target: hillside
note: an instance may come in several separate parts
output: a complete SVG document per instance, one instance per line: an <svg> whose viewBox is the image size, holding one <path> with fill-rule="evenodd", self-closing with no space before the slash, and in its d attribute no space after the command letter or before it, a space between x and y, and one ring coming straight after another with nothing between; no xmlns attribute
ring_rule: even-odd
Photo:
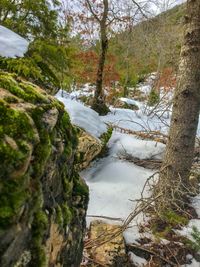
<svg viewBox="0 0 200 267"><path fill-rule="evenodd" d="M111 40L109 52L117 57L117 70L120 74L120 78L124 83L128 82L132 83L137 82L137 75L145 74L154 71L161 70L164 68L169 67L176 71L180 52L180 50L183 28L182 23L185 10L185 5L179 5L147 21L138 24L134 27L116 36Z"/></svg>

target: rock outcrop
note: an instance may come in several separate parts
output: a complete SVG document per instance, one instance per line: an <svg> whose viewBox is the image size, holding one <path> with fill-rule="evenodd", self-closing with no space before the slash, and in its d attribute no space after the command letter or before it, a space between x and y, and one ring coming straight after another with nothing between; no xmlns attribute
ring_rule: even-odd
<svg viewBox="0 0 200 267"><path fill-rule="evenodd" d="M98 139L94 137L88 133L80 129L78 136L78 140L77 155L77 169L80 170L85 169L96 156L100 154L103 148L103 143Z"/></svg>
<svg viewBox="0 0 200 267"><path fill-rule="evenodd" d="M107 151L107 145L112 135L113 129L112 127L108 127L107 132L103 133L100 137L101 138L97 138L84 131L83 129L79 128L77 128L78 132L78 144L76 156L76 169L79 171L84 169L89 166L90 163L98 156L104 155Z"/></svg>
<svg viewBox="0 0 200 267"><path fill-rule="evenodd" d="M33 267L48 266L55 266L78 267L81 260L83 245L83 237L85 226L85 218L88 199L88 189L74 169L74 157L77 144L77 130L71 125L68 114L64 110L64 106L53 97L49 95L36 86L8 73L0 72L0 267L7 267L29 266Z"/></svg>
<svg viewBox="0 0 200 267"><path fill-rule="evenodd" d="M127 254L126 253L125 243L124 241L123 234L119 225L114 225L108 224L102 221L94 221L90 224L90 228L88 234L88 240L87 240L84 252L84 256L85 261L89 261L88 267L89 266L95 267L100 266L111 266L115 267L124 266L124 267L133 266L130 262ZM84 263L80 266L84 266ZM92 259L90 263L90 259Z"/></svg>

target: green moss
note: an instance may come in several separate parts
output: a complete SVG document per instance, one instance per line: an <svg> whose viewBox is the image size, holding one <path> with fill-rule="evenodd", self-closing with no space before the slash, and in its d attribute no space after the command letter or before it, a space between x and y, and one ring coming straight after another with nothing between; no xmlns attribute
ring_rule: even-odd
<svg viewBox="0 0 200 267"><path fill-rule="evenodd" d="M73 186L73 181L70 181L68 177L64 176L62 180L63 187L63 191L65 192L63 192L65 200L66 200L70 199L68 198L71 197L71 194Z"/></svg>
<svg viewBox="0 0 200 267"><path fill-rule="evenodd" d="M41 106L33 111L32 112L32 117L34 121L38 131L39 132L40 142L35 148L34 155L35 153L35 157L37 160L33 162L33 166L34 174L35 177L40 177L44 171L45 166L48 159L51 154L52 148L52 146L50 136L47 129L46 129L44 124L42 121L43 113L44 115L45 111Z"/></svg>
<svg viewBox="0 0 200 267"><path fill-rule="evenodd" d="M103 146L102 145L102 149L99 155L96 156L98 157L104 157L108 150L107 144L109 141L111 137L113 132L113 128L111 127L109 127L107 131L108 132L103 133L100 138L101 141Z"/></svg>
<svg viewBox="0 0 200 267"><path fill-rule="evenodd" d="M85 196L87 199L89 196L89 192L88 187L84 181L84 180L77 176L76 177L74 181L73 194L76 195Z"/></svg>
<svg viewBox="0 0 200 267"><path fill-rule="evenodd" d="M1 74L0 77L0 87L6 89L11 93L16 96L28 102L33 103L49 103L49 99L37 91L35 87L30 85L29 83L23 82L18 83L18 82L14 80L13 76L8 74Z"/></svg>
<svg viewBox="0 0 200 267"><path fill-rule="evenodd" d="M44 234L46 230L48 223L48 219L44 211L40 210L39 210L35 213L34 218L32 225L32 247L31 249L33 258L32 258L31 262L31 266L36 267L42 267L46 266L46 257L44 247L42 243L43 243Z"/></svg>
<svg viewBox="0 0 200 267"><path fill-rule="evenodd" d="M185 215L182 215L178 214L172 210L168 210L165 212L163 212L160 216L159 220L155 220L154 222L151 222L151 229L153 233L158 239L161 238L166 238L173 233L173 229L178 227L183 226L188 224L189 220Z"/></svg>
<svg viewBox="0 0 200 267"><path fill-rule="evenodd" d="M63 227L63 216L61 207L58 205L56 207L56 223L62 227Z"/></svg>
<svg viewBox="0 0 200 267"><path fill-rule="evenodd" d="M121 108L134 110L139 110L139 107L137 105L133 104L124 103L123 107Z"/></svg>
<svg viewBox="0 0 200 267"><path fill-rule="evenodd" d="M68 204L62 204L62 208L63 220L63 225L64 227L70 224L70 223L72 219L72 213L70 209L67 205Z"/></svg>
<svg viewBox="0 0 200 267"><path fill-rule="evenodd" d="M56 210L56 221L58 225L62 228L65 227L70 224L70 223L72 219L72 213L70 209L66 203L61 204L63 205L57 205Z"/></svg>
<svg viewBox="0 0 200 267"><path fill-rule="evenodd" d="M69 140L69 143L71 147L73 150L77 147L78 143L77 134L77 128L73 127L71 124L70 118L67 112L64 112L64 109L63 112L60 118L59 122L59 126L58 126L65 138L65 140ZM65 143L65 146L69 145Z"/></svg>
<svg viewBox="0 0 200 267"><path fill-rule="evenodd" d="M185 245L190 249L191 249L198 253L200 250L200 232L198 228L194 226L193 225L191 235L193 239L194 240L186 239L184 241Z"/></svg>
<svg viewBox="0 0 200 267"><path fill-rule="evenodd" d="M160 100L159 93L154 89L152 89L149 95L147 104L150 106L152 106L156 105L159 101Z"/></svg>
<svg viewBox="0 0 200 267"><path fill-rule="evenodd" d="M4 99L5 102L10 103L19 103L19 99L17 97L13 96L6 96Z"/></svg>
<svg viewBox="0 0 200 267"><path fill-rule="evenodd" d="M165 212L164 212L161 217L164 221L172 226L174 226L174 227L178 225L184 226L185 225L189 222L188 218L186 216L180 215L173 211L173 210L169 210Z"/></svg>
<svg viewBox="0 0 200 267"><path fill-rule="evenodd" d="M28 83L25 82L21 83L23 82L19 83L20 88L24 91L24 95L25 99L23 97L23 99L32 103L38 104L39 103L46 103L46 104L50 103L50 102L47 96L45 96L38 91L37 91L36 87L35 87L32 85Z"/></svg>
<svg viewBox="0 0 200 267"><path fill-rule="evenodd" d="M62 228L70 224L73 217L71 204L73 196L86 196L88 199L88 188L73 169L73 157L74 151L78 143L77 134L78 130L71 125L69 116L64 110L63 105L51 97L43 95L34 85L18 80L14 75L4 74L0 73L0 86L10 92L3 100L0 100L0 172L0 231L4 232L7 228L21 220L26 224L31 225L31 239L30 243L31 259L30 266L36 267L41 267L46 265L46 261L44 245L45 239L49 228L48 218L44 211L44 202L50 214L50 217L56 209L56 219L58 223ZM46 170L47 163L51 156L58 166L55 171L59 173L58 179L62 178L62 187L57 200L54 195L56 204L48 208L48 201L44 201L43 184L42 178ZM58 122L51 132L44 122L44 114L55 107L59 110ZM63 142L64 148L57 146L57 142ZM52 149L53 146L59 149L57 155ZM26 215L23 212L26 202L26 208ZM28 102L34 104L29 106ZM13 94L13 98L10 94Z"/></svg>
<svg viewBox="0 0 200 267"><path fill-rule="evenodd" d="M78 164L82 163L83 162L85 153L84 152L80 152L76 151L78 152L75 154L75 163Z"/></svg>
<svg viewBox="0 0 200 267"><path fill-rule="evenodd" d="M8 104L3 100L0 100L0 115L1 113L0 122L1 127L0 130L0 137L2 138L6 134L16 139L25 139L31 142L35 139L35 132L33 131L33 127L27 114L19 110L14 109Z"/></svg>
<svg viewBox="0 0 200 267"><path fill-rule="evenodd" d="M26 187L25 184L26 178L21 178L20 180L16 181L4 181L0 196L0 228L3 229L9 227L16 219L20 210L25 202L29 195L29 194L28 190L23 189Z"/></svg>
<svg viewBox="0 0 200 267"><path fill-rule="evenodd" d="M41 140L43 143L38 144L35 149L35 156L37 159L37 160L33 162L33 164L34 176L39 178L43 174L46 164L47 160L48 160L52 150L52 147L49 136L47 135L46 134L46 139L44 135L44 139Z"/></svg>
<svg viewBox="0 0 200 267"><path fill-rule="evenodd" d="M30 146L27 144L36 142L35 137L35 133L32 126L29 118L24 112L11 108L4 100L0 100L0 126L1 124L0 131L0 185L0 227L8 227L16 218L23 204L26 200L28 196L28 192L26 189L27 185L26 181L24 174L23 167L26 163L27 160L30 153Z"/></svg>
<svg viewBox="0 0 200 267"><path fill-rule="evenodd" d="M111 127L109 127L107 131L108 132L103 133L100 138L101 142L102 142L103 146L106 146L111 137L113 132L113 128Z"/></svg>

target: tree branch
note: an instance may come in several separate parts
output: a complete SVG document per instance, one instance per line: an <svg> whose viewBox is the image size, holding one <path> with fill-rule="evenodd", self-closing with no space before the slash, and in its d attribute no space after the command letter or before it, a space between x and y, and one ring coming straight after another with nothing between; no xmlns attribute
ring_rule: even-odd
<svg viewBox="0 0 200 267"><path fill-rule="evenodd" d="M101 21L97 15L94 11L91 4L90 0L86 0L86 2L90 11L96 20L100 23Z"/></svg>
<svg viewBox="0 0 200 267"><path fill-rule="evenodd" d="M138 8L138 9L143 16L147 19L148 19L147 15L143 12L143 8L140 6L141 5L136 2L138 1L132 0L133 4L135 4Z"/></svg>

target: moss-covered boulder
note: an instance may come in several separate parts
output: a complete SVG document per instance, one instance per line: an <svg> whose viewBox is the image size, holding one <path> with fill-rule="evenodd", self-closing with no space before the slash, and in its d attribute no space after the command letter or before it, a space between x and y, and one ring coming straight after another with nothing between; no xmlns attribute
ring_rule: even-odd
<svg viewBox="0 0 200 267"><path fill-rule="evenodd" d="M85 217L88 198L88 189L74 169L74 157L77 144L76 129L71 125L68 114L64 111L64 106L54 98L46 93L38 87L15 76L4 72L0 72L0 267L29 266L33 267L48 266L79 266L81 258L83 245L83 235L85 227Z"/></svg>

